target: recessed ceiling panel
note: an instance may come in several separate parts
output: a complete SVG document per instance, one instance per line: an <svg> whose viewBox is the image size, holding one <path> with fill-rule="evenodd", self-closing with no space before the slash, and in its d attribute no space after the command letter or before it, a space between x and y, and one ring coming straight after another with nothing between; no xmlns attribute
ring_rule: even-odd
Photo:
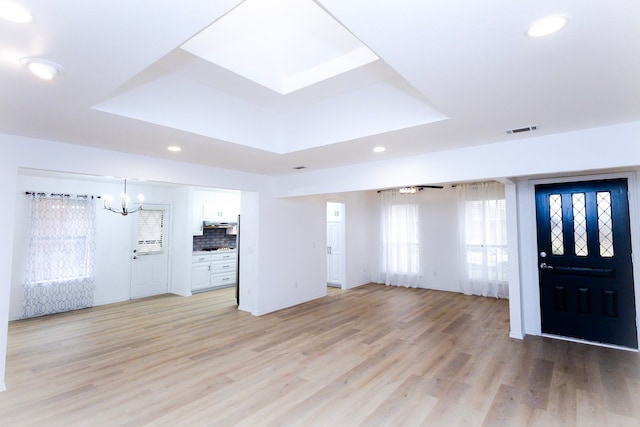
<svg viewBox="0 0 640 427"><path fill-rule="evenodd" d="M284 95L370 63L379 58L374 53L321 8L311 0L247 0L182 45L182 49Z"/></svg>
<svg viewBox="0 0 640 427"><path fill-rule="evenodd" d="M380 81L330 97L312 96L305 101L301 100L290 108L280 112L224 91L224 81L217 89L212 83L193 80L174 74L168 74L149 79L140 76L142 82L94 106L94 109L193 133L280 154L298 151L439 121L448 118L429 105L427 101L400 77ZM153 69L145 71L153 74Z"/></svg>

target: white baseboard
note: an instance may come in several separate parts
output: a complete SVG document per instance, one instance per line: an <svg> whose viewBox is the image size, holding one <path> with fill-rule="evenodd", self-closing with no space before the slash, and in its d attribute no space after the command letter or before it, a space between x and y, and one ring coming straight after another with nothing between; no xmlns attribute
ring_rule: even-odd
<svg viewBox="0 0 640 427"><path fill-rule="evenodd" d="M172 294L185 297L189 297L193 295L192 292L188 291L184 292L181 292L170 290L169 293Z"/></svg>
<svg viewBox="0 0 640 427"><path fill-rule="evenodd" d="M321 298L326 296L326 291L318 295L300 300L290 302L280 305L269 308L253 311L251 314L255 316L260 316L274 312L308 302L314 300Z"/></svg>
<svg viewBox="0 0 640 427"><path fill-rule="evenodd" d="M524 339L524 334L520 332L516 331L510 331L509 336L511 338L522 340Z"/></svg>

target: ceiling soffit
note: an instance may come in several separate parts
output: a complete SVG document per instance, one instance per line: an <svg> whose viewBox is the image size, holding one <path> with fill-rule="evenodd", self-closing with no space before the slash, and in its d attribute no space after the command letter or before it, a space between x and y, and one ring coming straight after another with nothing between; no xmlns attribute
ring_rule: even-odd
<svg viewBox="0 0 640 427"><path fill-rule="evenodd" d="M245 2L120 87L108 98L93 106L96 110L275 153L284 154L436 122L447 118L403 78L373 54L362 54L370 50L312 1L272 0L273 11L255 15L244 9L250 6L268 7L265 0ZM258 30L254 35L259 39L242 37L242 32L227 31L243 25L269 27L297 21L289 15L307 17L319 11L323 19L302 19L297 23L315 30L309 37L296 41L296 45L284 44L280 35L266 36ZM313 74L319 69L332 67L336 57L345 58L352 54L366 57L362 66L348 60L346 71L329 73L327 78L293 91L287 91L287 85L300 83L302 74ZM299 51L320 35L326 39L315 41L330 47L310 49L321 53L310 59ZM278 48L273 57L265 56L265 42ZM256 77L251 71L267 69L267 64L275 64L276 68ZM276 24L266 25L260 20L264 17L275 20ZM239 58L245 62L229 65L225 61ZM208 44L213 55L205 59ZM263 42L256 47L246 47L258 41ZM289 53L295 59L285 59L284 53ZM335 29L340 29L344 34L335 36ZM252 66L252 60L263 61Z"/></svg>

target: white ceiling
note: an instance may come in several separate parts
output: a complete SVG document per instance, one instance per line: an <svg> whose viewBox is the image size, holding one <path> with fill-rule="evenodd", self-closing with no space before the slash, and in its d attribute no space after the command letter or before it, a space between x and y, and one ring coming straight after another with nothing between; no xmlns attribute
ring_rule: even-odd
<svg viewBox="0 0 640 427"><path fill-rule="evenodd" d="M0 20L0 132L34 137L272 175L293 173L292 167L306 166L311 170L556 133L640 120L640 2L633 0L585 1L535 0L479 2L475 0L428 2L412 0L319 0L315 1L381 59L285 96L179 48L241 3L237 0L187 0L85 1L18 0L34 14L34 21L26 25ZM63 65L63 71L54 81L42 81L29 74L18 58L34 55ZM558 14L570 17L568 26L554 35L538 39L526 37L527 26L541 17ZM507 135L504 130L537 124L535 134ZM371 149L379 144L387 147L386 153L374 154ZM167 145L180 145L183 152L169 153Z"/></svg>

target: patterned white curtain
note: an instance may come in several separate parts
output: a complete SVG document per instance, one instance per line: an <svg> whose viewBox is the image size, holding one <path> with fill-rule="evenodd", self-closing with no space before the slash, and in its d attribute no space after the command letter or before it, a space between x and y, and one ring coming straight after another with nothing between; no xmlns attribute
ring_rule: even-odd
<svg viewBox="0 0 640 427"><path fill-rule="evenodd" d="M421 278L420 258L419 223L419 207L416 195L401 194L396 191L381 191L380 195L381 205L381 214L380 281L388 285L393 285L409 287L419 287Z"/></svg>
<svg viewBox="0 0 640 427"><path fill-rule="evenodd" d="M29 235L24 286L23 318L32 317L84 308L92 306L95 286L94 276L96 228L96 213L95 202L91 196L78 196L60 195L53 197L39 193L32 195L29 223Z"/></svg>
<svg viewBox="0 0 640 427"><path fill-rule="evenodd" d="M496 182L457 185L456 190L458 202L459 226L459 278L460 290L466 294L470 294L503 298L508 298L506 211L505 206L504 185Z"/></svg>

